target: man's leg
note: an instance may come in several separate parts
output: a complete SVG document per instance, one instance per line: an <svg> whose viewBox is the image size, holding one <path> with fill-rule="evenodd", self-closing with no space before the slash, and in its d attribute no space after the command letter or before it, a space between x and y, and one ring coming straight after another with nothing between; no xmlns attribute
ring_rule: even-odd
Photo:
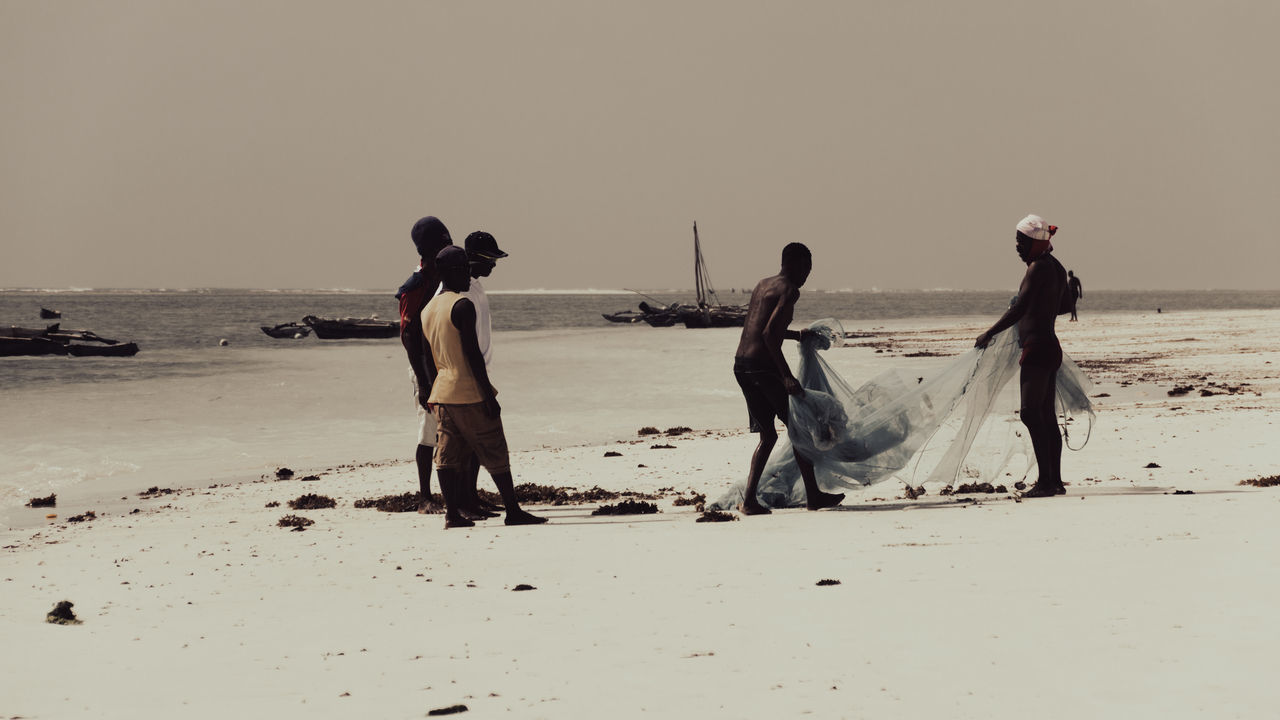
<svg viewBox="0 0 1280 720"><path fill-rule="evenodd" d="M432 500L430 479L432 470L435 447L427 445L419 444L416 449L415 460L422 499L418 511L421 514L440 512L440 506Z"/></svg>
<svg viewBox="0 0 1280 720"><path fill-rule="evenodd" d="M1023 364L1020 376L1022 400L1020 415L1031 439L1040 475L1035 483L1022 497L1048 497L1065 492L1060 473L1061 437L1058 430L1054 405L1054 396L1057 368L1045 365Z"/></svg>
<svg viewBox="0 0 1280 720"><path fill-rule="evenodd" d="M446 504L445 521L445 528L473 527L475 523L463 515L460 509L460 493L462 481L458 468L448 468L442 467L437 469L441 488L441 492Z"/></svg>
<svg viewBox="0 0 1280 720"><path fill-rule="evenodd" d="M545 523L547 518L537 517L520 508L514 490L513 478L509 470L492 473L494 481L503 500L506 511L506 516L503 524L510 525L528 525Z"/></svg>
<svg viewBox="0 0 1280 720"><path fill-rule="evenodd" d="M463 513L471 519L486 519L498 516L495 512L489 511L479 499L477 486L480 464L477 456L473 453L462 472L463 477L462 488L462 505Z"/></svg>
<svg viewBox="0 0 1280 720"><path fill-rule="evenodd" d="M766 463L778 438L777 432L772 426L772 416L768 427L761 426L759 433L760 439L757 447L752 456L749 472L748 482L744 492L744 500L738 509L742 514L747 515L769 514L770 510L759 503L757 496L757 489Z"/></svg>
<svg viewBox="0 0 1280 720"><path fill-rule="evenodd" d="M818 510L839 505L844 498L844 494L827 493L820 490L816 482L813 464L809 460L798 453L795 453L795 458L800 470L806 492L806 506L808 510Z"/></svg>

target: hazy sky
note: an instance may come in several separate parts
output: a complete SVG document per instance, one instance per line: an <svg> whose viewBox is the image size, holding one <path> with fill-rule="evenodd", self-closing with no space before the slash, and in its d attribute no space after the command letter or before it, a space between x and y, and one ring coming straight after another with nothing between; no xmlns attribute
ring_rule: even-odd
<svg viewBox="0 0 1280 720"><path fill-rule="evenodd" d="M0 287L243 287L394 288L417 261L407 233L418 216L439 215L459 242L470 230L488 229L511 254L486 285L492 289L692 287L692 221L697 220L717 287L748 286L776 269L782 244L798 239L815 251L814 288L1009 288L1020 279L1012 228L1029 211L1061 226L1056 254L1092 288L1279 288L1280 98L1274 74L1280 66L1280 3L1184 0L1018 1L608 2L425 2L0 0Z"/></svg>

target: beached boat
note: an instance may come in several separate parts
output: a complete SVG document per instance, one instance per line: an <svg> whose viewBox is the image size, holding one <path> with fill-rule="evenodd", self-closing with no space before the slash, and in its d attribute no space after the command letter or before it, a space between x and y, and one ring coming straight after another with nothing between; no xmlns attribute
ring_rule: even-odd
<svg viewBox="0 0 1280 720"><path fill-rule="evenodd" d="M0 356L22 356L55 355L124 357L136 355L140 349L136 343L119 341L101 337L91 331L83 330L64 331L58 323L42 329L25 328L14 326L0 330Z"/></svg>
<svg viewBox="0 0 1280 720"><path fill-rule="evenodd" d="M324 339L373 339L397 337L399 333L399 322L378 320L376 316L369 318L323 318L307 315L302 321L313 330L317 338Z"/></svg>
<svg viewBox="0 0 1280 720"><path fill-rule="evenodd" d="M56 319L61 318L61 312L56 310L52 310L42 307L40 310L40 319Z"/></svg>
<svg viewBox="0 0 1280 720"><path fill-rule="evenodd" d="M273 327L264 326L260 326L262 331L270 337L281 339L298 339L308 337L311 332L311 328L296 322L291 322L274 325Z"/></svg>

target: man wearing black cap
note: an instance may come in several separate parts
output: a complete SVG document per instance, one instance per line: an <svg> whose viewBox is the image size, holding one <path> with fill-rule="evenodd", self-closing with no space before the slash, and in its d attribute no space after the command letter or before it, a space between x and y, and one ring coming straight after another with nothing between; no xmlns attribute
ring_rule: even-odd
<svg viewBox="0 0 1280 720"><path fill-rule="evenodd" d="M435 460L446 505L445 528L469 527L475 524L462 513L462 472L473 453L494 478L506 510L505 525L539 524L546 521L521 509L515 495L508 450L495 389L491 384L477 338L475 304L464 295L471 284L468 255L462 248L451 246L441 250L436 257L435 267L440 274L444 290L430 301L422 312L425 357L434 371L428 400L437 420L438 445Z"/></svg>
<svg viewBox="0 0 1280 720"><path fill-rule="evenodd" d="M433 261L442 247L453 245L448 230L440 220L431 215L417 220L411 231L411 238L420 257L418 268L398 290L395 297L399 300L400 322L400 336L411 366L415 403L418 409L419 429L415 457L422 501L418 512L425 513L439 510L431 501L430 482L433 455L437 444L435 419L426 409L430 383L424 360L421 320L421 312L435 292L440 280Z"/></svg>

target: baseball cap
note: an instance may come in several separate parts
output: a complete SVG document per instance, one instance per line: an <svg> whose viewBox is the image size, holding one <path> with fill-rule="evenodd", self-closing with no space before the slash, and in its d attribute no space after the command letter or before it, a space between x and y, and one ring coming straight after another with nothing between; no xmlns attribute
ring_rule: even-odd
<svg viewBox="0 0 1280 720"><path fill-rule="evenodd" d="M464 241L465 249L468 254L490 260L495 260L508 257L508 253L499 249L496 239L489 232L477 231L469 234Z"/></svg>

